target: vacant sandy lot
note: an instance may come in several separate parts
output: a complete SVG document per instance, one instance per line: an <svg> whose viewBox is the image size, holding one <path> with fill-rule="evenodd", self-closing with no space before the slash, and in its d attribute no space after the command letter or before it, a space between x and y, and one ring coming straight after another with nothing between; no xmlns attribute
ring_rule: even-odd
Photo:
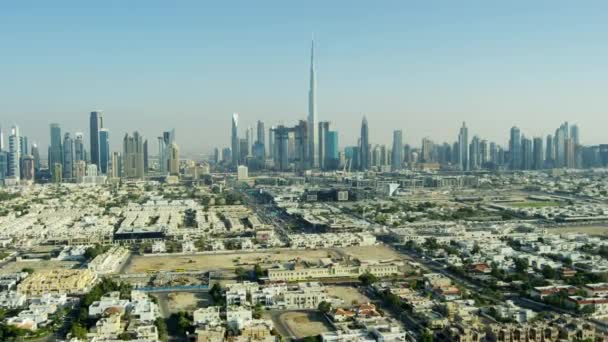
<svg viewBox="0 0 608 342"><path fill-rule="evenodd" d="M25 268L30 268L35 270L44 270L65 269L69 269L78 267L79 263L70 261L61 261L41 260L39 261L32 261L10 262L0 269L0 273L9 273L18 272Z"/></svg>
<svg viewBox="0 0 608 342"><path fill-rule="evenodd" d="M179 269L204 271L208 270L231 269L241 266L246 268L251 267L257 263L282 262L294 259L298 257L304 260L315 261L329 256L336 257L339 255L329 250L279 250L281 251L259 252L250 252L236 251L233 253L190 255L166 256L133 256L130 263L125 270L126 273L134 273L145 272L149 270L160 271L158 270L171 271Z"/></svg>
<svg viewBox="0 0 608 342"><path fill-rule="evenodd" d="M326 286L327 293L331 296L337 297L343 300L343 304L338 306L345 308L350 307L354 304L359 304L366 303L370 302L369 298L360 292L357 288L349 286Z"/></svg>
<svg viewBox="0 0 608 342"><path fill-rule="evenodd" d="M208 298L206 294L202 292L191 293L187 292L177 292L175 293L171 293L167 295L167 304L170 312L189 311L193 311L200 307L209 305L210 303Z"/></svg>
<svg viewBox="0 0 608 342"><path fill-rule="evenodd" d="M375 246L364 246L350 247L335 249L340 253L347 254L355 258L362 260L378 260L399 259L403 259L403 255L398 253L389 247L385 245L377 245Z"/></svg>
<svg viewBox="0 0 608 342"><path fill-rule="evenodd" d="M547 232L553 234L579 233L582 233L592 235L604 235L604 236L608 235L608 226L597 226L590 225L586 226L571 226L565 227L547 228Z"/></svg>
<svg viewBox="0 0 608 342"><path fill-rule="evenodd" d="M332 331L331 327L320 312L310 311L312 312L288 312L281 315L280 318L287 326L295 336L297 338L302 338L308 336L315 336L325 332Z"/></svg>

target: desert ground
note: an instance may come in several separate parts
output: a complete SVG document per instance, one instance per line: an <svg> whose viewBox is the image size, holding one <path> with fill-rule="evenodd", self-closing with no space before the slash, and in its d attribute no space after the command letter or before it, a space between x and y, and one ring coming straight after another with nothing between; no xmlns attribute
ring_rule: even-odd
<svg viewBox="0 0 608 342"><path fill-rule="evenodd" d="M280 319L284 321L296 338L302 338L308 336L315 336L332 330L329 324L320 312L315 312L311 311L309 312L288 312L281 315Z"/></svg>
<svg viewBox="0 0 608 342"><path fill-rule="evenodd" d="M338 307L346 308L350 307L354 304L361 304L370 302L370 299L358 290L357 288L349 286L326 286L326 289L329 296L337 297L343 300L343 304Z"/></svg>

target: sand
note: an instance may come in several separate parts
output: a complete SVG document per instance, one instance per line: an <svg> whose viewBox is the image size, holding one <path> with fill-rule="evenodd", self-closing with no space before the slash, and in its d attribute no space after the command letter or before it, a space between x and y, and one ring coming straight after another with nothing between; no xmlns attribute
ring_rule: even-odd
<svg viewBox="0 0 608 342"><path fill-rule="evenodd" d="M280 319L284 321L296 338L302 338L308 336L315 336L332 330L329 324L320 312L288 312L281 315Z"/></svg>
<svg viewBox="0 0 608 342"><path fill-rule="evenodd" d="M343 303L339 307L345 308L349 308L354 304L358 304L367 303L371 300L357 289L357 288L349 286L326 286L327 293L331 296L337 297L343 300Z"/></svg>

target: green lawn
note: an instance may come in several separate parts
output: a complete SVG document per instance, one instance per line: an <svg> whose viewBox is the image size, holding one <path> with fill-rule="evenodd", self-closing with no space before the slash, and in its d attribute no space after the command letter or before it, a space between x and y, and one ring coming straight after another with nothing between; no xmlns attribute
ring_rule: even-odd
<svg viewBox="0 0 608 342"><path fill-rule="evenodd" d="M519 202L509 203L509 206L516 208L534 208L549 207L560 206L560 202L550 201L528 201L524 202Z"/></svg>

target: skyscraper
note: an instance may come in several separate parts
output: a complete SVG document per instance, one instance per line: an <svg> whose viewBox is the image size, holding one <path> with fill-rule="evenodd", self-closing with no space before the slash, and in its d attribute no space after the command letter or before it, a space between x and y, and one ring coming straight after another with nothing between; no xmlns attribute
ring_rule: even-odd
<svg viewBox="0 0 608 342"><path fill-rule="evenodd" d="M521 158L522 162L521 165L521 169L528 170L532 169L533 167L533 149L532 140L523 136L522 135L521 142Z"/></svg>
<svg viewBox="0 0 608 342"><path fill-rule="evenodd" d="M543 141L542 137L535 137L533 141L533 168L537 170L543 169L544 168L543 145Z"/></svg>
<svg viewBox="0 0 608 342"><path fill-rule="evenodd" d="M401 169L403 162L403 135L402 130L394 130L393 133L392 156L392 160L391 167L393 171Z"/></svg>
<svg viewBox="0 0 608 342"><path fill-rule="evenodd" d="M338 136L338 132L334 131L328 131L326 134L325 144L326 142L325 157L326 161L325 162L325 169L337 169L339 162L339 151Z"/></svg>
<svg viewBox="0 0 608 342"><path fill-rule="evenodd" d="M4 132L2 128L2 126L0 126L0 151L4 151L5 150L4 137Z"/></svg>
<svg viewBox="0 0 608 342"><path fill-rule="evenodd" d="M100 161L100 156L99 135L99 131L103 126L103 117L101 111L94 111L90 113L90 149L89 151L90 155L91 163L96 165L99 169Z"/></svg>
<svg viewBox="0 0 608 342"><path fill-rule="evenodd" d="M48 162L49 160L49 169L51 170L51 174L54 170L53 165L57 163L63 164L63 158L62 139L61 130L59 124L53 123L50 126L50 139L51 143L49 149Z"/></svg>
<svg viewBox="0 0 608 342"><path fill-rule="evenodd" d="M298 125L293 128L294 133L295 159L296 168L301 171L306 169L309 167L309 163L308 156L312 153L308 150L310 146L309 142L308 129L309 126L307 121L303 121L301 120Z"/></svg>
<svg viewBox="0 0 608 342"><path fill-rule="evenodd" d="M126 178L139 179L143 179L144 175L144 164L143 141L142 137L136 130L131 137L126 133L123 142L123 163L124 175Z"/></svg>
<svg viewBox="0 0 608 342"><path fill-rule="evenodd" d="M553 136L549 134L546 138L546 142L545 161L545 167L547 168L551 168L554 166L555 154L555 150L553 140Z"/></svg>
<svg viewBox="0 0 608 342"><path fill-rule="evenodd" d="M28 155L29 155L29 145L28 138L25 136L20 136L20 141L21 155L22 157Z"/></svg>
<svg viewBox="0 0 608 342"><path fill-rule="evenodd" d="M9 164L8 157L8 152L1 150L0 151L0 185L8 176L8 162Z"/></svg>
<svg viewBox="0 0 608 342"><path fill-rule="evenodd" d="M172 175L179 175L179 149L178 145L174 142L173 142L170 147L169 152L170 150L169 165L169 173Z"/></svg>
<svg viewBox="0 0 608 342"><path fill-rule="evenodd" d="M102 173L100 174L106 175L108 172L109 163L110 159L109 134L109 130L105 128L101 128L99 131L99 138L98 142L99 146L99 159L98 170Z"/></svg>
<svg viewBox="0 0 608 342"><path fill-rule="evenodd" d="M317 145L318 151L318 161L320 169L326 169L326 146L327 132L329 131L329 127L330 123L327 121L320 121L318 127L318 147Z"/></svg>
<svg viewBox="0 0 608 342"><path fill-rule="evenodd" d="M70 182L73 178L74 166L74 143L71 137L70 133L66 132L64 136L63 143L63 153L62 157L63 161L62 166L62 179Z"/></svg>
<svg viewBox="0 0 608 342"><path fill-rule="evenodd" d="M149 165L148 144L148 140L146 139L143 144L144 160L144 174L146 174L148 173Z"/></svg>
<svg viewBox="0 0 608 342"><path fill-rule="evenodd" d="M239 162L240 154L240 143L238 135L238 113L233 113L232 118L232 126L231 139L232 159L232 163L233 167L234 167L238 166Z"/></svg>
<svg viewBox="0 0 608 342"><path fill-rule="evenodd" d="M511 170L517 170L521 169L522 165L522 159L521 152L522 154L521 142L521 138L520 131L518 127L513 126L510 131L509 149L510 157L510 166Z"/></svg>
<svg viewBox="0 0 608 342"><path fill-rule="evenodd" d="M274 130L275 128L276 127L272 126L271 127L269 130L268 145L268 155L270 159L274 160L275 152L274 148L275 144L275 134Z"/></svg>
<svg viewBox="0 0 608 342"><path fill-rule="evenodd" d="M458 158L460 169L464 171L468 169L469 162L469 158L468 154L469 150L468 135L468 129L464 121L459 133L458 140L458 147L459 149Z"/></svg>
<svg viewBox="0 0 608 342"><path fill-rule="evenodd" d="M40 156L38 147L36 143L35 142L32 146L31 150L31 154L34 160L34 171L37 172L40 170Z"/></svg>
<svg viewBox="0 0 608 342"><path fill-rule="evenodd" d="M18 180L20 179L20 161L21 157L20 152L21 152L20 145L20 138L19 130L18 126L13 126L9 137L8 171L8 177Z"/></svg>
<svg viewBox="0 0 608 342"><path fill-rule="evenodd" d="M77 132L76 134L75 132L74 145L74 159L75 163L79 161L85 161L85 157L84 138L83 133L79 132Z"/></svg>
<svg viewBox="0 0 608 342"><path fill-rule="evenodd" d="M362 120L361 128L360 143L360 149L359 147L360 155L359 161L360 163L360 170L368 170L371 165L370 150L369 135L369 131L368 122L365 115Z"/></svg>
<svg viewBox="0 0 608 342"><path fill-rule="evenodd" d="M264 123L262 121L258 120L257 125L257 137L256 142L258 142L266 146L265 131Z"/></svg>
<svg viewBox="0 0 608 342"><path fill-rule="evenodd" d="M316 86L314 56L314 39L311 43L310 77L309 91L308 96L308 135L309 145L308 150L310 154L310 166L314 168L319 166L318 155L318 151L316 147L318 136L318 129L316 101Z"/></svg>
<svg viewBox="0 0 608 342"><path fill-rule="evenodd" d="M468 170L478 170L480 167L480 138L476 135L475 135L472 140L469 147L469 166Z"/></svg>
<svg viewBox="0 0 608 342"><path fill-rule="evenodd" d="M252 151L254 140L253 128L250 126L248 126L246 132L247 147L247 151L246 155L248 156L252 155Z"/></svg>

